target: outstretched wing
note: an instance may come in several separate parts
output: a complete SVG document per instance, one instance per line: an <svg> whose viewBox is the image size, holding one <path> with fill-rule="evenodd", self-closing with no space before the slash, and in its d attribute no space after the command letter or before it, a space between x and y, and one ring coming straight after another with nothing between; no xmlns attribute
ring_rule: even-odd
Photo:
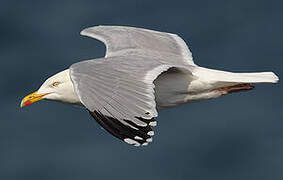
<svg viewBox="0 0 283 180"><path fill-rule="evenodd" d="M156 125L155 117L157 116L156 106L154 94L154 87L153 82L156 77L162 72L173 66L169 64L163 64L156 60L149 59L144 57L131 57L127 58L123 57L113 57L111 58L105 58L80 62L72 65L70 68L70 74L74 87L74 88L82 103L89 111L92 116L109 132L113 135L126 142L137 146L140 145L145 145L152 140L151 137L154 134L151 127Z"/></svg>
<svg viewBox="0 0 283 180"><path fill-rule="evenodd" d="M157 116L153 82L159 74L172 67L180 68L186 71L191 71L195 65L193 62L191 54L184 41L176 35L138 28L115 26L98 26L83 30L81 34L95 38L105 43L107 49L105 58L80 62L72 65L70 68L70 75L76 92L79 97L81 102L89 111L96 121L110 133L116 137L136 146L145 145L152 141L153 132L151 127L156 125L155 117Z"/></svg>
<svg viewBox="0 0 283 180"><path fill-rule="evenodd" d="M87 28L81 31L81 35L91 37L101 41L106 45L106 53L105 57L123 56L132 55L150 55L155 56L162 55L179 56L178 60L182 61L189 65L195 65L193 61L192 55L189 49L184 41L178 35L169 33L161 32L139 28L122 26L94 26L96 27Z"/></svg>

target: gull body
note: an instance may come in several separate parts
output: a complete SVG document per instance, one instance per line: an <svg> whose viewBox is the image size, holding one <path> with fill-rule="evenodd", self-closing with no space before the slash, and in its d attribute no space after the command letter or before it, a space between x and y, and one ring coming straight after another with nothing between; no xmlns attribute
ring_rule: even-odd
<svg viewBox="0 0 283 180"><path fill-rule="evenodd" d="M168 108L176 106L194 101L198 101L208 99L217 98L230 92L226 91L222 88L231 87L242 84L247 83L272 82L276 82L277 80L273 73L249 73L249 75L253 74L256 78L256 79L249 78L249 80L242 80L242 82L230 82L212 81L207 77L211 74L206 75L205 72L201 75L192 77L192 75L181 71L177 71L176 69L172 69L165 72L160 75L156 78L154 82L155 88L155 97L156 105L157 109L161 109ZM36 93L39 94L50 93L47 95L45 95L45 99L50 100L57 101L62 103L78 105L83 106L79 98L74 89L73 84L70 77L70 73L69 68L52 76L45 81ZM245 85L241 90L249 90L253 88L251 85ZM51 85L56 82L60 83L55 87ZM236 73L236 76L241 75L244 73ZM203 71L207 71L204 69L200 69ZM210 71L211 69L207 70Z"/></svg>
<svg viewBox="0 0 283 180"><path fill-rule="evenodd" d="M156 109L161 109L173 107L189 102L215 98L234 92L250 90L254 87L251 83L275 83L280 79L272 72L246 73L235 73L205 68L199 66L194 63L191 53L183 40L178 35L138 28L118 26L96 26L82 31L81 34L97 39L105 43L107 49L105 57L93 60L84 61L73 64L70 68L60 72L47 79L36 92L24 98L21 103L21 106L29 105L38 100L45 99L70 104L79 105L85 107L98 123L110 133L116 137L123 140L128 143L136 146L145 145L152 141L152 137L154 133L151 127L156 125L155 117L157 117L157 113Z"/></svg>

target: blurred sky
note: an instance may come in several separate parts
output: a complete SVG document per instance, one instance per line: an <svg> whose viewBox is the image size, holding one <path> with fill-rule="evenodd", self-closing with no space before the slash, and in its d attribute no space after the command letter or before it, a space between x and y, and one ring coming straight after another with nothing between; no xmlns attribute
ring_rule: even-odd
<svg viewBox="0 0 283 180"><path fill-rule="evenodd" d="M280 77L283 73L283 34L282 11L283 1L267 0L186 0L182 1L140 0L100 0L61 1L2 0L0 8L0 72L1 84L0 93L1 97L0 140L0 180L28 179L33 180L55 180L132 179L136 180L155 179L169 180L173 179L248 180L283 180L283 121L282 84L259 84L254 91L233 94L217 99L183 105L179 107L159 112L158 123L154 140L148 147L136 148L123 143L102 130L84 109L53 102L41 102L22 109L19 106L22 97L36 90L45 79L79 61L104 56L105 46L98 41L80 36L79 32L84 28L95 25L126 25L142 27L156 30L177 33L188 43L197 64L211 68L240 72L249 71L275 71Z"/></svg>

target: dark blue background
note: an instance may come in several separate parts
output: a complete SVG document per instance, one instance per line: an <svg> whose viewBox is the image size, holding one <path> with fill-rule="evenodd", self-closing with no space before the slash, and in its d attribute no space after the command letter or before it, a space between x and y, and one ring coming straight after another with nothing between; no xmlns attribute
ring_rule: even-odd
<svg viewBox="0 0 283 180"><path fill-rule="evenodd" d="M0 63L1 93L0 148L0 179L58 180L129 179L139 180L152 179L193 179L237 180L241 179L272 180L283 180L283 121L282 84L259 84L254 91L229 95L218 99L188 104L164 111L160 111L154 141L146 148L137 148L126 145L102 130L84 109L53 102L40 102L22 110L19 106L22 97L36 90L47 77L67 68L73 63L83 60L104 56L105 46L98 41L80 36L79 32L84 28L95 25L130 25L179 34L188 44L193 53L195 62L200 65L211 68L240 72L247 71L275 71L279 76L283 74L283 59L282 50L283 44L282 1L268 0L197 0L171 1L147 0L99 1L91 0L69 1L30 1L3 0L0 6Z"/></svg>

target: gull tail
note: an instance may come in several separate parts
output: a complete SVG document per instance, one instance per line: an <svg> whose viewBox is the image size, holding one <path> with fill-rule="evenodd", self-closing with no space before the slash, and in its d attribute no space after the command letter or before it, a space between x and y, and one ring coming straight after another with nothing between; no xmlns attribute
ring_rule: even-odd
<svg viewBox="0 0 283 180"><path fill-rule="evenodd" d="M198 67L194 73L193 74L199 77L203 78L207 80L219 82L241 83L277 83L279 80L278 76L277 76L272 72L265 72L245 73L237 73L222 71L210 69L206 68Z"/></svg>

